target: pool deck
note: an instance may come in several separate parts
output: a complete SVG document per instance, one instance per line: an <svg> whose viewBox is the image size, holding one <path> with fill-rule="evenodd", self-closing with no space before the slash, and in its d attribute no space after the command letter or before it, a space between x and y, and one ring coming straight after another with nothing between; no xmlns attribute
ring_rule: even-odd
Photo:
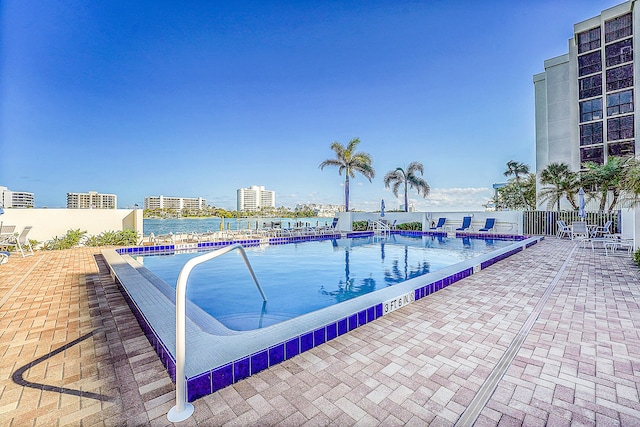
<svg viewBox="0 0 640 427"><path fill-rule="evenodd" d="M293 425L469 425L484 426L511 425L640 425L640 273L625 251L606 257L601 249L582 248L571 241L547 238L534 246L416 302L269 369L194 402L195 415L178 425ZM27 258L12 255L8 264L0 265L0 425L86 426L173 425L165 417L175 400L175 387L109 274L99 249L82 249L42 252Z"/></svg>

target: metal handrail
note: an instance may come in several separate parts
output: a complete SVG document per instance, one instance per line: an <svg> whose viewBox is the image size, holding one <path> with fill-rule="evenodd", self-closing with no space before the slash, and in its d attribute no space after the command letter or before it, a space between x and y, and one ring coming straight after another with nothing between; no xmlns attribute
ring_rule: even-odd
<svg viewBox="0 0 640 427"><path fill-rule="evenodd" d="M200 264L227 253L233 250L238 249L243 257L246 265L264 301L267 301L265 294L256 277L247 257L243 247L239 244L234 244L224 248L201 255L190 260L186 263L181 270L177 281L176 292L176 405L170 409L167 415L167 419L172 422L177 422L182 421L188 418L193 414L194 408L190 403L186 402L186 382L184 372L186 345L186 321L185 317L186 305L186 287L189 276L193 268Z"/></svg>

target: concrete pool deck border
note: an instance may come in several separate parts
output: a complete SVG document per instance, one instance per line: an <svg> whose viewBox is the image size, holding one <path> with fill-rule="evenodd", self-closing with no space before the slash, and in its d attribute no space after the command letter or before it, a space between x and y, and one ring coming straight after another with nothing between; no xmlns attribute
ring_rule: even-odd
<svg viewBox="0 0 640 427"><path fill-rule="evenodd" d="M515 240L511 245L437 271L364 296L259 330L242 332L237 334L214 335L203 329L202 325L187 318L187 358L185 367L188 401L192 401L212 393L336 338L377 319L393 310L382 305L385 301L413 302L434 293L499 261L536 244L543 237L534 237L476 234L465 234L457 237L490 238ZM136 253L136 248L103 250L103 254L114 278L146 335L171 377L175 383L175 306L158 287L150 283L148 276L128 260L125 254ZM146 246L139 250L146 253L176 250L170 245L163 245L156 248ZM303 241L295 237L277 239L273 244ZM443 233L403 232L408 235L447 235ZM258 242L243 240L241 244L254 245ZM215 242L217 246L223 246L231 242ZM206 317L198 313L197 317L207 322ZM196 251L199 247L182 247ZM338 238L334 235L325 238Z"/></svg>

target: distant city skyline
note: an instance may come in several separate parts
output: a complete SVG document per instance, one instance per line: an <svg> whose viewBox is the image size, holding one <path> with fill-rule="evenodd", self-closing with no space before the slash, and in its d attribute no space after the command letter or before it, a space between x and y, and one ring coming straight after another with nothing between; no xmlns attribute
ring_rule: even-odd
<svg viewBox="0 0 640 427"><path fill-rule="evenodd" d="M333 155L329 144L361 138L359 149L372 155L376 176L371 183L359 176L352 180L350 206L354 210L376 211L382 198L390 210L404 203L383 186L384 173L417 160L422 163L432 192L426 199L410 190L410 202L419 210L479 210L493 195L492 184L506 181L502 174L509 159L535 166L534 88L531 76L542 71L544 60L565 53L575 24L621 2L615 1L578 0L525 2L499 1L414 2L396 1L307 3L303 2L213 2L181 4L163 1L77 3L7 0L0 4L0 185L34 194L36 207L64 207L67 193L93 190L118 196L118 207L142 206L145 195L164 194L204 197L209 205L232 210L236 205L236 190L257 182L278 193L277 205L291 207L304 203L343 204L343 180L334 169L318 170L319 163Z"/></svg>

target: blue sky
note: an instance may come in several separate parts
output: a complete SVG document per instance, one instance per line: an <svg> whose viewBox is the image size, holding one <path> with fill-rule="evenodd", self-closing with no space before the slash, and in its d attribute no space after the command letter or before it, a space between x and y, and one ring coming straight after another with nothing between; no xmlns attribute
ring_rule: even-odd
<svg viewBox="0 0 640 427"><path fill-rule="evenodd" d="M383 197L389 210L401 204L383 184L384 173L415 160L423 163L432 194L425 199L410 191L410 197L420 210L480 210L492 193L491 184L503 181L506 161L517 160L535 168L534 101L532 75L543 70L543 60L566 53L573 25L621 2L588 0L496 1L191 1L61 1L3 0L0 4L0 185L15 191L34 192L37 207L65 207L67 192L116 193L119 207L142 205L145 195L203 197L212 205L235 210L237 188L260 184L276 192L276 205L293 207L298 203L344 203L343 177L333 168L318 169L320 162L334 156L329 144L361 138L359 149L372 155L377 175L371 184L361 176L352 181L350 207L361 210L377 210Z"/></svg>

